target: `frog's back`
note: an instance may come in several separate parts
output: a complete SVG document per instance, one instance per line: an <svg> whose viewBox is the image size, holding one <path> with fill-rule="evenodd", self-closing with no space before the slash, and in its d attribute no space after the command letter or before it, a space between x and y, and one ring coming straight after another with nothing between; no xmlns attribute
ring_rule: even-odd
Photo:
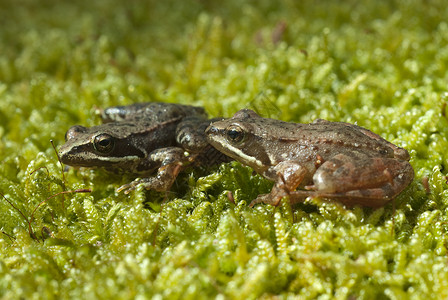
<svg viewBox="0 0 448 300"><path fill-rule="evenodd" d="M277 148L279 152L285 153L290 152L311 151L324 153L324 156L330 156L339 153L344 153L348 154L356 152L371 156L390 157L405 160L409 160L409 155L407 151L389 142L378 135L366 129L356 125L342 122L331 122L326 120L318 119L311 123L306 124L286 122L274 119L266 118L261 117L253 111L248 109L242 109L235 114L229 121L238 123L244 127L247 134L252 135L252 139L257 141L265 147Z"/></svg>
<svg viewBox="0 0 448 300"><path fill-rule="evenodd" d="M193 115L207 117L206 113L204 109L200 107L170 103L156 102L149 102L147 103L136 103L125 106L115 106L104 109L101 113L101 117L104 123L130 121L145 121L153 123L167 121L173 119L179 119Z"/></svg>
<svg viewBox="0 0 448 300"><path fill-rule="evenodd" d="M339 127L342 126L341 131L345 134L345 138L351 138L352 134L356 134L356 138L353 144L358 144L357 142L365 141L368 145L372 146L372 143L377 145L371 148L384 152L384 150L380 150L384 148L384 147L392 149L393 153L393 157L403 160L409 161L410 157L408 152L406 149L399 147L392 143L386 140L379 135L367 129L357 125L343 122L331 122L326 120L318 119L310 124L318 124L330 126L334 124ZM347 129L343 130L344 125Z"/></svg>
<svg viewBox="0 0 448 300"><path fill-rule="evenodd" d="M324 150L328 153L341 152L362 152L366 154L370 153L386 157L394 157L405 160L409 160L409 155L405 149L398 147L384 139L378 135L362 127L352 124L341 122L332 122L320 119L308 124L293 123L280 121L272 119L260 119L253 120L256 130L260 136L266 139L277 140L281 143L295 143L302 146L318 148Z"/></svg>

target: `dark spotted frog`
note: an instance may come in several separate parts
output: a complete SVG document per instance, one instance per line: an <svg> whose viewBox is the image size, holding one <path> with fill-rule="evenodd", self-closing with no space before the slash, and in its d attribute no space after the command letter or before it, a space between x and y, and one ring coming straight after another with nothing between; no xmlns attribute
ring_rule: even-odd
<svg viewBox="0 0 448 300"><path fill-rule="evenodd" d="M126 106L118 106L105 109L100 113L104 124L88 128L78 125L73 126L66 132L66 143L59 149L59 155L62 163L72 166L81 167L101 167L111 171L123 171L138 174L150 174L156 172L156 176L138 179L117 189L126 193L131 191L141 184L147 189L152 189L158 191L165 191L169 189L180 171L196 157L202 162L209 158L208 164L215 163L222 159L226 160L222 154L210 146L206 140L204 130L210 123L203 108L185 105L153 102L155 103L139 103ZM215 155L213 159L210 155Z"/></svg>

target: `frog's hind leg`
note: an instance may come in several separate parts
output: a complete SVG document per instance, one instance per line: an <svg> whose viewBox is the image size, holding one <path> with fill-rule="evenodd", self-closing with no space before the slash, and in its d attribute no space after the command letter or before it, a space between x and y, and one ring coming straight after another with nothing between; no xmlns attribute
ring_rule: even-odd
<svg viewBox="0 0 448 300"><path fill-rule="evenodd" d="M358 205L373 207L381 207L394 198L406 188L413 181L414 173L412 166L406 161L393 158L350 156L343 154L339 154L323 164L313 176L314 185L308 187L311 191L296 191L291 193L291 198L293 202L298 202L306 195L313 197L319 197L338 200L340 202L349 206Z"/></svg>

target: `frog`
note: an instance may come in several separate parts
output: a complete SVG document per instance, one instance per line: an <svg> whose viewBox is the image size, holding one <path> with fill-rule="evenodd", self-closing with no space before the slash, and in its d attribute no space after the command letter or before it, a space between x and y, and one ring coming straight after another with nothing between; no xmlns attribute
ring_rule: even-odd
<svg viewBox="0 0 448 300"><path fill-rule="evenodd" d="M202 107L168 103L151 102L133 104L126 106L116 106L105 109L100 112L103 124L91 127L86 127L79 125L71 126L65 136L66 143L59 150L60 161L65 164L76 167L86 167L91 168L100 167L113 172L126 172L136 174L150 174L156 172L155 176L137 179L118 188L118 192L123 191L127 194L140 185L147 189L159 191L167 191L171 186L184 165L188 165L192 157L176 141L176 128L184 118L195 116L199 122L206 122L208 116Z"/></svg>
<svg viewBox="0 0 448 300"><path fill-rule="evenodd" d="M242 109L234 114L231 118L212 122L205 132L209 143L218 150L243 164L248 166L267 179L275 182L269 194L260 195L249 204L250 208L259 203L264 203L277 206L284 197L288 198L291 205L301 202L308 198L318 198L331 201L335 200L349 207L357 205L375 208L382 207L397 196L414 180L414 170L409 162L410 156L407 150L391 143L375 133L358 125L342 122L334 122L318 119L308 124L296 123L261 117L250 109Z"/></svg>

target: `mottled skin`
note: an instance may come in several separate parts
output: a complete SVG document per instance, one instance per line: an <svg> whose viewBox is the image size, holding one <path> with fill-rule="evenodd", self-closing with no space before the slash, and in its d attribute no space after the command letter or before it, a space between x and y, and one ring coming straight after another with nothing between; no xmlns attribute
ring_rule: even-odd
<svg viewBox="0 0 448 300"><path fill-rule="evenodd" d="M133 173L148 174L157 170L156 176L136 180L119 188L118 191L125 190L126 194L141 183L145 188L160 191L168 190L184 165L190 162L191 156L185 154L185 150L176 141L176 129L180 122L187 117L195 116L201 120L208 120L203 108L169 103L140 103L127 106L112 107L104 110L101 114L104 124L88 128L78 125L71 127L66 134L66 143L60 148L59 155L62 162L68 165L82 167L100 167L114 171L119 170Z"/></svg>
<svg viewBox="0 0 448 300"><path fill-rule="evenodd" d="M189 153L195 156L194 160L196 164L208 166L231 161L232 159L216 149L208 143L205 131L212 122L222 120L222 118L207 119L201 116L194 116L186 118L180 122L176 129L176 140L179 145Z"/></svg>
<svg viewBox="0 0 448 300"><path fill-rule="evenodd" d="M395 197L412 182L414 174L413 167L408 163L409 155L407 151L387 141L371 131L352 124L322 120L317 120L309 124L290 123L261 117L251 110L246 109L238 111L231 119L214 122L207 128L206 132L209 143L225 154L251 167L266 178L276 182L270 194L261 195L250 204L252 205L261 202L277 205L283 197L289 196L291 203L302 201L308 197L319 197L337 200L348 205L360 205L372 207L382 206ZM296 190L299 186L305 190Z"/></svg>
<svg viewBox="0 0 448 300"><path fill-rule="evenodd" d="M179 118L183 119L187 117L195 116L207 119L207 115L204 109L200 107L170 103L154 102L149 102L147 103L137 103L125 106L118 106L110 107L100 111L100 115L103 123L118 122L148 122L152 124L155 124Z"/></svg>

